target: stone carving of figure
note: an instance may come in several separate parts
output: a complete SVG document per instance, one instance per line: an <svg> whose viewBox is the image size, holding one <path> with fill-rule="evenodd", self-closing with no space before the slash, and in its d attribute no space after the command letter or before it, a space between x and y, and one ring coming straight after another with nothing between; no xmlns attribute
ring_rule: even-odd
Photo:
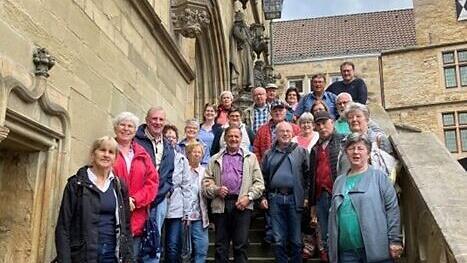
<svg viewBox="0 0 467 263"><path fill-rule="evenodd" d="M264 60L267 64L269 64L268 60L269 54L269 45L268 41L266 37L264 37L264 31L265 29L263 25L255 23L250 26L250 30L252 33L252 48L256 55L256 59L260 59L261 52L262 54L263 52Z"/></svg>
<svg viewBox="0 0 467 263"><path fill-rule="evenodd" d="M264 62L260 60L258 60L255 62L254 71L254 86L257 87L265 87L266 84L264 80L265 80L264 67Z"/></svg>
<svg viewBox="0 0 467 263"><path fill-rule="evenodd" d="M230 45L230 59L231 81L231 90L237 93L244 89L248 91L254 83L253 64L253 55L251 45L252 38L250 30L244 19L244 13L240 10L235 13L235 19L231 34Z"/></svg>

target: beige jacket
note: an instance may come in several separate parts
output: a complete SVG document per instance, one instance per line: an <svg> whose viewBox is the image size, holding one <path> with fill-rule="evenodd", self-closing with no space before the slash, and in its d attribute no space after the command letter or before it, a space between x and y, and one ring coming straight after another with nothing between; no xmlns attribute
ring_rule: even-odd
<svg viewBox="0 0 467 263"><path fill-rule="evenodd" d="M211 159L206 169L202 187L203 193L207 198L212 199L211 205L212 213L224 213L225 204L223 199L217 196L217 192L221 186L222 159L226 149L223 150L211 157ZM255 155L246 149L242 149L243 153L243 176L239 194L239 197L246 195L250 195L255 200L261 197L265 187L263 178L259 164ZM253 210L253 202L250 202L247 208Z"/></svg>

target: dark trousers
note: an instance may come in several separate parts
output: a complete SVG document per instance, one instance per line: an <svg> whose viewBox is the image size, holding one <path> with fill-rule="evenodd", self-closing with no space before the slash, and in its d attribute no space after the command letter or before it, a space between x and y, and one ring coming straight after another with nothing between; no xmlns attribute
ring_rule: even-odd
<svg viewBox="0 0 467 263"><path fill-rule="evenodd" d="M116 252L116 242L115 238L101 238L99 239L98 248L98 263L117 263Z"/></svg>
<svg viewBox="0 0 467 263"><path fill-rule="evenodd" d="M214 214L215 232L215 246L216 250L215 255L215 263L229 263L229 254L230 242L232 241L233 245L234 259L234 263L244 263L248 262L248 257L247 253L248 245L248 234L250 226L252 210L246 209L243 211L238 210L235 206L237 200L236 196L231 198L227 197L225 200L225 206L224 213L220 214Z"/></svg>

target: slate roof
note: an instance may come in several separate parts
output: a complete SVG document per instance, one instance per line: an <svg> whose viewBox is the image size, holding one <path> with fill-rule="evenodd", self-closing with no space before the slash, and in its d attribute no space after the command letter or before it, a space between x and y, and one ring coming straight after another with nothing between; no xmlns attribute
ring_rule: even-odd
<svg viewBox="0 0 467 263"><path fill-rule="evenodd" d="M274 22L272 30L273 40L273 55L274 63L292 62L302 60L324 57L330 57L347 55L368 54L378 53L384 50L394 49L416 45L415 23L413 9L404 9L400 10L396 10L346 15L323 17L286 21Z"/></svg>

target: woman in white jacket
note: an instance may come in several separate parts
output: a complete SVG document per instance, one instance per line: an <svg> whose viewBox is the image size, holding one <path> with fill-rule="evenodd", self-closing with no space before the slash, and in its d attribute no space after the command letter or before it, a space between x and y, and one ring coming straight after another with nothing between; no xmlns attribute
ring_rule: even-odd
<svg viewBox="0 0 467 263"><path fill-rule="evenodd" d="M209 224L207 202L205 198L202 194L201 187L202 180L204 176L205 169L200 163L204 155L204 148L202 144L198 143L193 143L186 146L186 152L190 167L188 179L190 187L184 189L183 195L184 211L183 222L186 226L190 226L191 243L193 248L192 254L193 262L198 263L204 263L206 260L208 249L208 228Z"/></svg>
<svg viewBox="0 0 467 263"><path fill-rule="evenodd" d="M176 127L172 125L165 125L163 132L164 136L174 147L175 154L174 165L174 170L172 178L173 190L168 200L168 209L165 221L166 238L165 242L166 258L167 262L181 262L182 240L182 228L183 230L182 220L184 213L184 198L183 196L185 192L190 191L189 172L190 169L188 161L184 154L180 152L177 144L178 138L178 131Z"/></svg>

